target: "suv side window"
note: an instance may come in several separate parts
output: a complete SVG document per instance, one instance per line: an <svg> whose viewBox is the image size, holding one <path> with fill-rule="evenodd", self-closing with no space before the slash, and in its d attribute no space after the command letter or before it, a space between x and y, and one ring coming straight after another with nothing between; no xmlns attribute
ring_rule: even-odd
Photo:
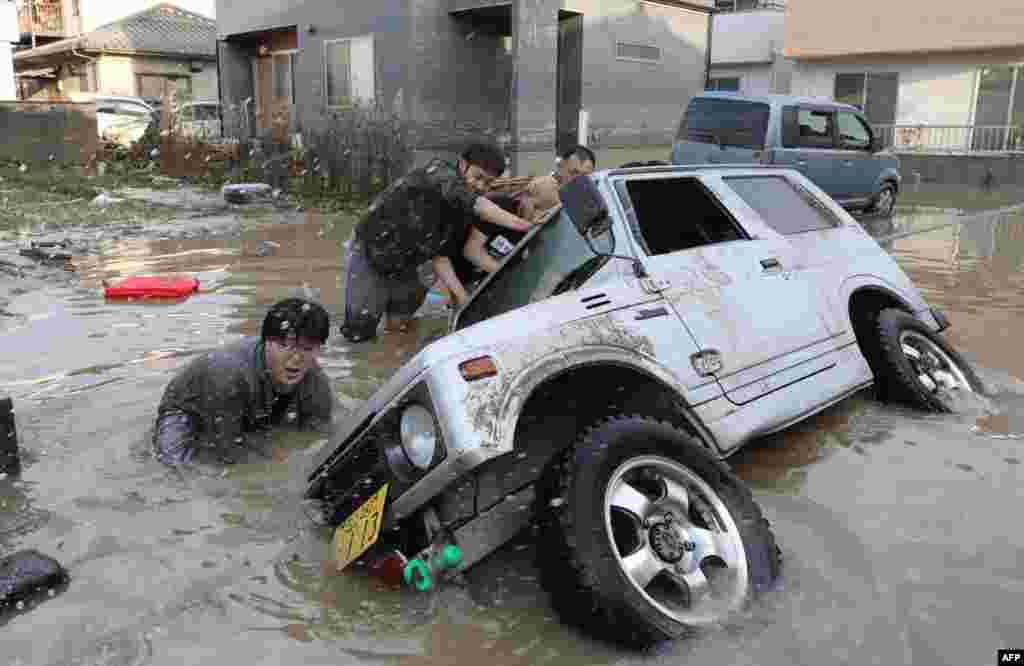
<svg viewBox="0 0 1024 666"><path fill-rule="evenodd" d="M838 113L839 147L848 150L869 150L871 145L871 132L865 123L856 114L842 111Z"/></svg>
<svg viewBox="0 0 1024 666"><path fill-rule="evenodd" d="M632 231L649 257L706 245L745 239L740 227L712 193L695 177L681 178L645 179L629 180L625 182L629 223Z"/></svg>
<svg viewBox="0 0 1024 666"><path fill-rule="evenodd" d="M725 177L724 181L752 208L767 225L782 235L790 235L842 226L841 222L826 205L809 192L782 176L761 176Z"/></svg>

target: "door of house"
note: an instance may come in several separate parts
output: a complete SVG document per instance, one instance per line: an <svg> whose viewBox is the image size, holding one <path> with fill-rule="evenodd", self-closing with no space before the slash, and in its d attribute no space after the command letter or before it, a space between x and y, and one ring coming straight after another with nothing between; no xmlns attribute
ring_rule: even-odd
<svg viewBox="0 0 1024 666"><path fill-rule="evenodd" d="M294 52L289 51L269 54L255 57L253 62L255 89L255 127L258 135L270 134L273 140L286 143L290 124L290 108L294 97L293 74Z"/></svg>

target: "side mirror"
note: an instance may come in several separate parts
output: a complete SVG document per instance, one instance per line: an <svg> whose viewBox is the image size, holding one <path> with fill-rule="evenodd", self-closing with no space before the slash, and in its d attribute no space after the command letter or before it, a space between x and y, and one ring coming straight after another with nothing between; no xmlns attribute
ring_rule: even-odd
<svg viewBox="0 0 1024 666"><path fill-rule="evenodd" d="M579 234L585 238L598 234L608 228L608 210L592 178L588 176L578 176L560 188L559 193L563 211L567 214L572 221Z"/></svg>
<svg viewBox="0 0 1024 666"><path fill-rule="evenodd" d="M870 149L871 153L877 153L882 151L886 148L881 137L877 135L873 135L871 140Z"/></svg>

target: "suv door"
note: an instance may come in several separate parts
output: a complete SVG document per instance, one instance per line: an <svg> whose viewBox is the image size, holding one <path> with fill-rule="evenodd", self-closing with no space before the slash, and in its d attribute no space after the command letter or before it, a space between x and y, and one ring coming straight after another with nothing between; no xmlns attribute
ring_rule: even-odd
<svg viewBox="0 0 1024 666"><path fill-rule="evenodd" d="M839 199L841 187L836 179L835 124L835 113L830 107L824 106L801 105L782 107L782 147L776 150L773 160L774 164L796 168L834 198Z"/></svg>
<svg viewBox="0 0 1024 666"><path fill-rule="evenodd" d="M850 111L838 111L836 115L838 168L837 179L837 190L844 199L849 201L851 205L866 205L874 193L876 182L880 168L879 162L872 153L872 133L867 123L858 115Z"/></svg>
<svg viewBox="0 0 1024 666"><path fill-rule="evenodd" d="M757 214L718 178L670 175L625 177L615 184L644 267L687 328L705 357L705 376L714 376L731 403L743 405L833 367L833 336L817 292L798 272L798 255L792 245L757 221Z"/></svg>

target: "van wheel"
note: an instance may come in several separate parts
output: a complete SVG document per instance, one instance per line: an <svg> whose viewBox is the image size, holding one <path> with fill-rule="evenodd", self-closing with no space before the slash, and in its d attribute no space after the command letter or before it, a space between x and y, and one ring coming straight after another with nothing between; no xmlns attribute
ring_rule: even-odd
<svg viewBox="0 0 1024 666"><path fill-rule="evenodd" d="M617 416L598 422L557 457L541 479L538 495L541 540L538 552L541 581L561 619L595 636L638 647L681 636L688 631L722 622L775 582L780 570L780 554L771 530L748 489L690 435L666 423L637 416Z"/></svg>
<svg viewBox="0 0 1024 666"><path fill-rule="evenodd" d="M879 353L876 381L884 383L882 394L889 398L902 401L932 411L953 412L958 396L971 393L984 394L984 386L967 361L939 336L918 319L899 309L885 309L879 314L876 326Z"/></svg>
<svg viewBox="0 0 1024 666"><path fill-rule="evenodd" d="M873 215L881 217L891 217L894 211L896 200L896 190L894 186L890 184L884 184L871 203L867 212Z"/></svg>

